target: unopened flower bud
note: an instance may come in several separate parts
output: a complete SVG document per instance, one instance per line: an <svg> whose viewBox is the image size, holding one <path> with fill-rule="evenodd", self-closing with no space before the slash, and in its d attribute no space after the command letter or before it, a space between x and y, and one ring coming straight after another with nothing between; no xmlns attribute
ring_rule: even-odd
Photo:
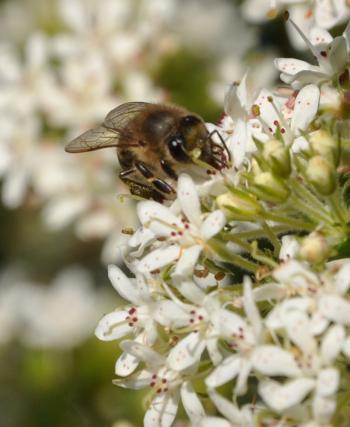
<svg viewBox="0 0 350 427"><path fill-rule="evenodd" d="M299 252L301 257L310 263L319 263L326 260L330 253L330 247L327 241L323 235L319 233L315 232L304 238Z"/></svg>
<svg viewBox="0 0 350 427"><path fill-rule="evenodd" d="M257 214L261 211L261 207L254 196L239 190L235 189L227 193L218 196L216 200L219 208L223 211L226 217L230 220L247 220L247 221L256 219Z"/></svg>
<svg viewBox="0 0 350 427"><path fill-rule="evenodd" d="M315 153L324 157L332 163L334 164L336 160L337 148L337 142L333 136L326 130L321 129L313 132L309 135L309 140L312 147Z"/></svg>
<svg viewBox="0 0 350 427"><path fill-rule="evenodd" d="M330 195L335 189L336 181L334 168L331 162L325 158L321 156L314 156L309 162L306 170L306 174L310 182L316 189L320 194L325 195Z"/></svg>
<svg viewBox="0 0 350 427"><path fill-rule="evenodd" d="M263 172L254 177L254 184L258 194L261 199L274 203L282 203L286 201L289 196L290 191L282 179L281 179L270 172Z"/></svg>
<svg viewBox="0 0 350 427"><path fill-rule="evenodd" d="M280 141L276 139L272 139L264 144L263 153L264 158L267 160L272 170L277 176L288 177L291 171L291 165L289 149Z"/></svg>

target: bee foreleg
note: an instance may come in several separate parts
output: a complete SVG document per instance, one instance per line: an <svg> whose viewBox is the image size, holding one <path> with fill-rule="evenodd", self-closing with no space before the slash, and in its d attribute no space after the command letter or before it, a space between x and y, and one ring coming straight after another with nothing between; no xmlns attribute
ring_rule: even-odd
<svg viewBox="0 0 350 427"><path fill-rule="evenodd" d="M163 159L160 162L162 168L165 173L171 178L175 180L177 180L178 177L176 173L169 162Z"/></svg>
<svg viewBox="0 0 350 427"><path fill-rule="evenodd" d="M168 194L175 193L175 191L171 185L170 185L165 181L159 178L155 177L152 171L151 170L145 163L141 162L136 162L135 165L138 170L147 180L151 184L158 190L164 193Z"/></svg>
<svg viewBox="0 0 350 427"><path fill-rule="evenodd" d="M139 172L136 168L132 168L120 172L119 176L122 181L129 187L130 193L136 196L141 197L145 199L152 199L158 202L162 203L164 200L164 196L151 185L144 184L129 176Z"/></svg>

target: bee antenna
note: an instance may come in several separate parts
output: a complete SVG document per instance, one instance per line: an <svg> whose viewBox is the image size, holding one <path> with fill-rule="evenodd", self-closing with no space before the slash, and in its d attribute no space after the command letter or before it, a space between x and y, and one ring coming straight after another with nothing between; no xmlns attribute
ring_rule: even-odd
<svg viewBox="0 0 350 427"><path fill-rule="evenodd" d="M216 129L211 132L210 132L209 136L212 146L217 146L219 145L214 142L213 142L211 138L214 134L217 135L221 142L227 154L228 159L230 165L232 161L232 157L230 152L225 141L222 136L217 129Z"/></svg>

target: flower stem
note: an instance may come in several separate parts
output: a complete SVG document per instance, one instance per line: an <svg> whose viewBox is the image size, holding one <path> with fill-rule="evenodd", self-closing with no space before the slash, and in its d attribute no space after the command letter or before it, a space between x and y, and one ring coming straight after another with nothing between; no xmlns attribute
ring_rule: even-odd
<svg viewBox="0 0 350 427"><path fill-rule="evenodd" d="M258 269L258 265L234 253L228 249L225 243L216 239L210 239L207 243L211 250L215 252L222 260L228 262L237 266L243 269L255 273Z"/></svg>
<svg viewBox="0 0 350 427"><path fill-rule="evenodd" d="M286 216L279 215L275 213L268 212L264 212L260 214L262 218L278 223L285 224L289 227L307 231L311 231L315 228L313 224L312 223L300 220Z"/></svg>

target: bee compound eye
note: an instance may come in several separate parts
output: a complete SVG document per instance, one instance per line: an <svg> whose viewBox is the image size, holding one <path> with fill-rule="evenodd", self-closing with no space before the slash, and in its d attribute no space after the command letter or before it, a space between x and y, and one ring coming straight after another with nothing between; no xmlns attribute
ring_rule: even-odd
<svg viewBox="0 0 350 427"><path fill-rule="evenodd" d="M181 120L181 124L188 126L192 126L196 125L202 121L197 117L193 115L186 115L188 116L184 116Z"/></svg>
<svg viewBox="0 0 350 427"><path fill-rule="evenodd" d="M182 136L180 135L176 135L168 140L168 147L171 155L175 160L180 161L184 161L188 160L188 157L185 151L184 140Z"/></svg>

